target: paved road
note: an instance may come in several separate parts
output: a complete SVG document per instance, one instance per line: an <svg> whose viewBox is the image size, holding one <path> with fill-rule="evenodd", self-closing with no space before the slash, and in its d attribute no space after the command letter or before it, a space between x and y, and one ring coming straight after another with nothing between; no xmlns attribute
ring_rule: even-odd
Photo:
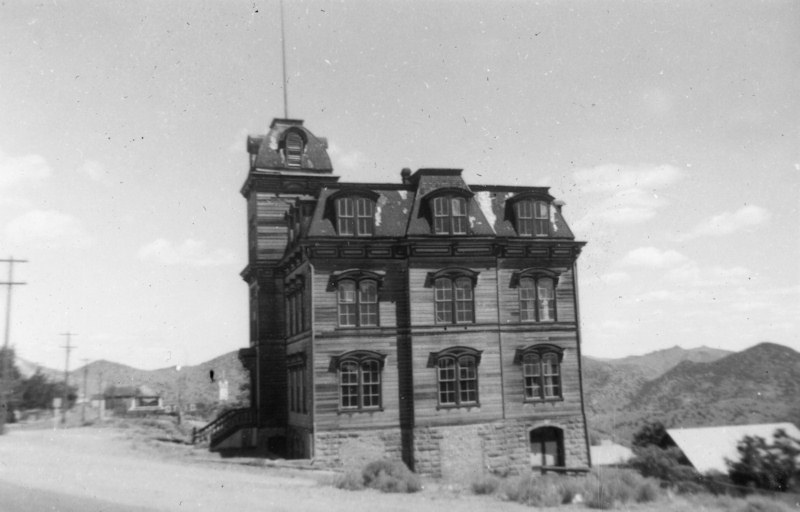
<svg viewBox="0 0 800 512"><path fill-rule="evenodd" d="M186 451L173 453L168 457L160 456L147 446L132 444L119 430L98 428L77 428L64 430L13 430L0 438L0 512L166 512L179 511L242 512L305 511L350 512L365 510L372 512L414 511L431 512L457 507L459 512L508 511L531 510L527 507L483 497L456 495L432 490L413 495L387 495L373 491L351 492L339 490L319 482L326 477L315 472L291 471L218 462L199 462ZM167 444L161 450L171 449Z"/></svg>

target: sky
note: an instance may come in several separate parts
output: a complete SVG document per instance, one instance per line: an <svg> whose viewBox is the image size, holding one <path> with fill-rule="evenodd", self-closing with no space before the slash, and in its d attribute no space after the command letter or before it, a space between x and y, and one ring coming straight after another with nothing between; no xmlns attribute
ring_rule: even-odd
<svg viewBox="0 0 800 512"><path fill-rule="evenodd" d="M313 134L327 138L335 173L348 182L399 182L402 167L461 167L467 183L545 186L566 204L563 213L579 239L588 242L578 262L583 353L598 357L621 357L676 346L707 346L737 351L767 340L799 350L800 266L800 3L792 1L550 2L516 1L285 1L288 117L303 119ZM10 341L21 358L55 368L64 368L66 333L72 333L71 367L102 358L145 369L195 364L248 345L247 287L239 274L246 264L246 211L240 191L248 170L247 134L265 134L273 117L284 117L281 54L280 5L277 1L24 1L0 3L0 256L28 260L15 266L11 311ZM8 264L0 264L0 279L7 281Z"/></svg>

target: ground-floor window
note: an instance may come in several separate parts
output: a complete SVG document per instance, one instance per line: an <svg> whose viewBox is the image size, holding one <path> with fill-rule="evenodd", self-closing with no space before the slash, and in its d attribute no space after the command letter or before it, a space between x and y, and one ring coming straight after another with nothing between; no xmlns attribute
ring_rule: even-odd
<svg viewBox="0 0 800 512"><path fill-rule="evenodd" d="M530 431L531 467L556 466L564 466L563 430L557 427L541 427Z"/></svg>

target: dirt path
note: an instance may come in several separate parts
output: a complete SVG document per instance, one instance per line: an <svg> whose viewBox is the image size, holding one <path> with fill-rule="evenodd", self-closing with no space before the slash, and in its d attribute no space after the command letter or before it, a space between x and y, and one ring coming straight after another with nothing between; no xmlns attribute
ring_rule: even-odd
<svg viewBox="0 0 800 512"><path fill-rule="evenodd" d="M14 431L0 438L0 482L5 493L15 489L34 492L43 499L52 495L56 510L72 510L63 496L72 497L71 501L89 499L102 503L160 511L312 511L351 512L355 510L432 512L457 507L459 512L500 511L531 511L530 507L472 495L468 492L452 492L434 485L420 493L412 495L392 495L369 491L353 492L338 490L323 482L331 477L323 473L194 461L184 455L174 460L157 455L148 447L139 447L118 430L97 428ZM12 497L6 495L5 501L11 504ZM96 510L109 510L97 504ZM24 500L15 492L16 501ZM5 498L0 494L0 506Z"/></svg>

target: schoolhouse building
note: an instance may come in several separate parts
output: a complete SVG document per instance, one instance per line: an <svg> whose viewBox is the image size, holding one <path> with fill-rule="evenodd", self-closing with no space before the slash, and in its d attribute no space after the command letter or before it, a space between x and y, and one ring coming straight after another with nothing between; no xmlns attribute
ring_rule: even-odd
<svg viewBox="0 0 800 512"><path fill-rule="evenodd" d="M274 119L267 134L247 138L251 167L241 192L247 202L249 262L241 274L250 289L250 340L239 356L251 375L251 408L225 420L237 428L216 428L218 442L242 429L250 429L254 443L287 457L313 459L315 465L338 468L385 457L402 458L414 471L435 476L452 476L477 467L504 473L532 468L586 468L590 463L582 390L576 261L585 242L576 241L562 214L563 203L550 195L547 187L468 185L460 169L403 169L395 183L351 183L334 176L325 139L315 136L300 120Z"/></svg>

